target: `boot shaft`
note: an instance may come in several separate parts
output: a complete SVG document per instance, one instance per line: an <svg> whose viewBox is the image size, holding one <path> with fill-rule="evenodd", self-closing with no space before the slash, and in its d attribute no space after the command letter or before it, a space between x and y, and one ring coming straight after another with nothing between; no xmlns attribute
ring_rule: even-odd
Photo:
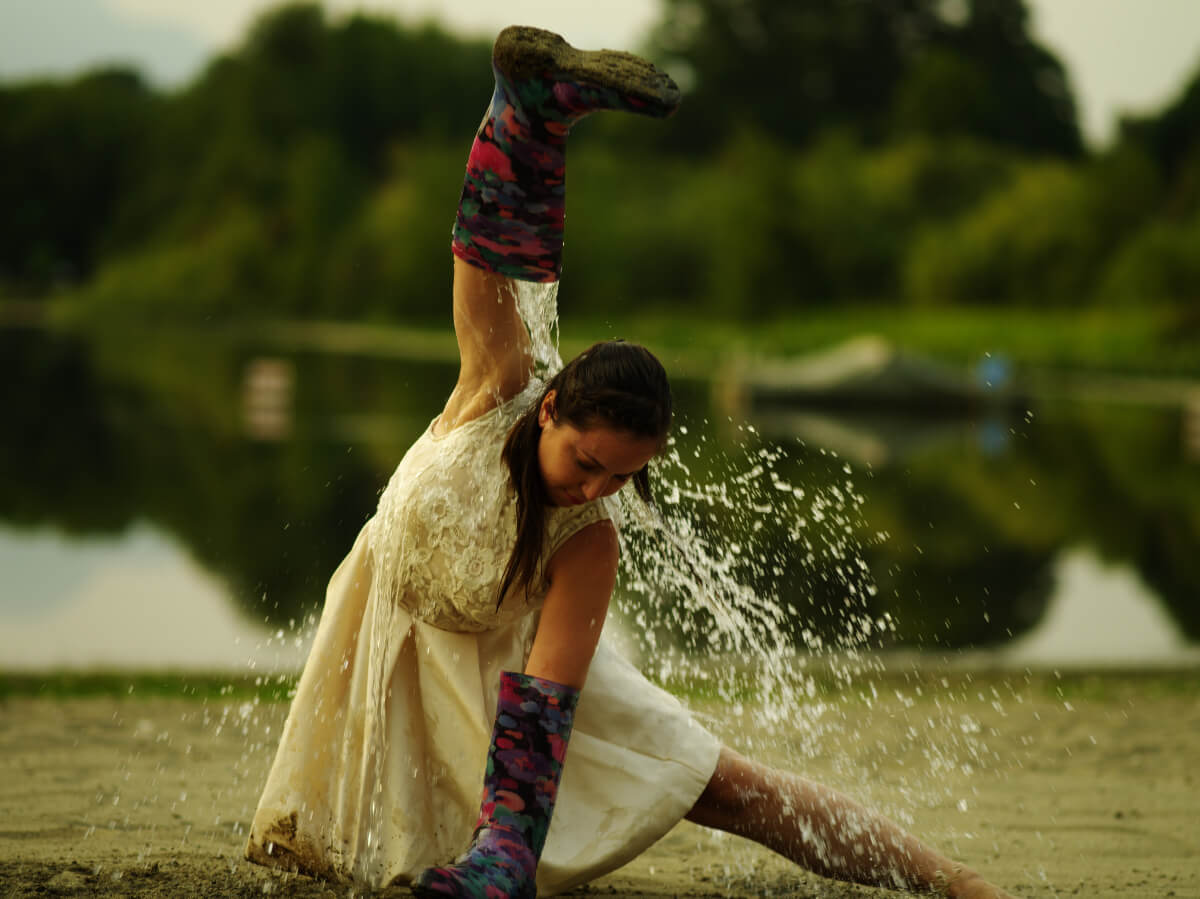
<svg viewBox="0 0 1200 899"><path fill-rule="evenodd" d="M540 857L552 815L579 696L577 689L538 677L505 671L502 676L491 746L488 754L480 813L476 825L477 834L483 829L496 827L519 832L526 840L535 857Z"/></svg>
<svg viewBox="0 0 1200 899"><path fill-rule="evenodd" d="M545 283L560 279L565 211L565 149L570 127L595 110L620 110L658 117L670 115L679 103L679 90L672 80L649 63L634 56L612 51L581 51L571 47L558 35L533 28L513 27L502 31L493 49L493 98L471 148L452 240L452 252L472 265L507 277Z"/></svg>

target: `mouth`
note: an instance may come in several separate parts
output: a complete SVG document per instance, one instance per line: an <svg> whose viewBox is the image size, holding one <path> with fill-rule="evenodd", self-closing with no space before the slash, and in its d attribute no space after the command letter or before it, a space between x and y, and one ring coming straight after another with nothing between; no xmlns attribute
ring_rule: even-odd
<svg viewBox="0 0 1200 899"><path fill-rule="evenodd" d="M577 505L586 502L585 498L576 496L563 490L563 495L567 500L569 505Z"/></svg>

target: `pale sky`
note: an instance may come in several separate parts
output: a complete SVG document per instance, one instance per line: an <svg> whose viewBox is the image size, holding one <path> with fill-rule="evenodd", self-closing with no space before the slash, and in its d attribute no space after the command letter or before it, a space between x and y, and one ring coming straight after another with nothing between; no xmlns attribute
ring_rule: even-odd
<svg viewBox="0 0 1200 899"><path fill-rule="evenodd" d="M177 84L193 76L211 52L234 45L250 21L273 0L0 0L0 78L9 79L35 74L66 74L96 62L120 59L134 62L161 84ZM1080 107L1081 125L1093 142L1103 143L1112 133L1121 111L1151 111L1170 101L1200 64L1200 0L1030 0L1036 35L1066 63ZM633 47L658 18L659 0L453 0L324 0L334 14L360 8L413 22L432 17L458 32L489 36L505 25L520 22L552 28L582 47Z"/></svg>

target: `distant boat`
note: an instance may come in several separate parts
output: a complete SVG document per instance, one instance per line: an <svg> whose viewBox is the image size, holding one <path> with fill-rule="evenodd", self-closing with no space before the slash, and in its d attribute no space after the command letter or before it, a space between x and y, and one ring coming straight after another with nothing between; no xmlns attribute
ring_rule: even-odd
<svg viewBox="0 0 1200 899"><path fill-rule="evenodd" d="M744 414L763 407L812 407L833 410L873 410L918 416L959 416L1014 406L1027 406L1027 397L1014 386L1010 365L1003 359L989 357L973 370L963 370L898 349L883 338L863 335L823 352L785 359L740 359L727 366L717 381L718 400L724 408Z"/></svg>

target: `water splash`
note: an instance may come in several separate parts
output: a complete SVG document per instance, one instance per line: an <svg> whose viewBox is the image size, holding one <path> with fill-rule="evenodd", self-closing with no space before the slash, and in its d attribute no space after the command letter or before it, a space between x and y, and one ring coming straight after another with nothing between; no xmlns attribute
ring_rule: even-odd
<svg viewBox="0 0 1200 899"><path fill-rule="evenodd" d="M885 669L879 649L891 640L896 625L889 615L872 612L877 589L864 556L869 542L887 540L887 534L869 529L854 468L829 450L769 443L750 424L722 423L726 438L718 441L713 423L677 422L677 435L653 466L657 506L649 508L628 491L622 491L621 566L616 606L646 676L687 697L715 698L721 710L711 724L720 735L738 734L738 749L752 756L767 756L793 770L808 771L810 759L834 754L833 768L845 783L867 784L872 774L855 755L836 748L863 744L869 737L869 716L847 706L850 702L873 708L881 699L876 681ZM910 725L902 752L921 756L926 767L903 782L887 784L888 793L911 805L942 801L937 773L984 760L978 725L973 730L949 704L935 715ZM521 285L522 311L550 374L560 365L556 348L555 285ZM722 881L753 876L754 861L734 862L724 853ZM905 824L912 819L905 808L886 803L884 811ZM897 690L894 698L910 709L912 698Z"/></svg>
<svg viewBox="0 0 1200 899"><path fill-rule="evenodd" d="M751 425L736 425L735 441L728 449L711 444L709 434L699 433L691 464L675 437L655 466L658 500L655 511L625 495L620 610L637 626L658 680L671 684L682 679L709 681L707 666L716 655L730 664L714 686L722 699L735 700L751 681L758 694L776 700L763 707L794 708L795 699L814 694L798 650L844 655L836 674L846 680L866 662L861 651L892 629L891 619L868 615L868 600L876 594L857 535L866 529L853 470L831 453L820 454L829 470L811 484L792 484L782 469L791 461L783 448L766 444ZM538 374L545 378L562 366L558 351L557 284L519 283L517 289L518 306L532 338ZM801 629L798 648L794 629L802 599L798 589L818 584L828 613L841 618L842 630L830 643L814 629ZM789 541L777 543L781 522ZM689 422L677 427L688 435Z"/></svg>
<svg viewBox="0 0 1200 899"><path fill-rule="evenodd" d="M658 507L654 511L631 499L625 503L628 525L622 532L623 570L619 607L644 637L643 665L649 677L685 694L710 694L732 715L742 720L740 751L786 758L800 770L846 722L819 680L847 689L882 667L871 651L894 627L888 616L871 616L869 602L876 591L862 554L858 534L866 528L853 476L835 456L815 456L828 469L802 485L782 470L797 464L783 448L764 444L751 426L741 425L729 449L717 449L700 476L674 441L656 468ZM820 604L823 626L806 625ZM710 439L702 434L695 438L702 447ZM697 468L703 453L691 452ZM712 722L725 731L727 721Z"/></svg>

